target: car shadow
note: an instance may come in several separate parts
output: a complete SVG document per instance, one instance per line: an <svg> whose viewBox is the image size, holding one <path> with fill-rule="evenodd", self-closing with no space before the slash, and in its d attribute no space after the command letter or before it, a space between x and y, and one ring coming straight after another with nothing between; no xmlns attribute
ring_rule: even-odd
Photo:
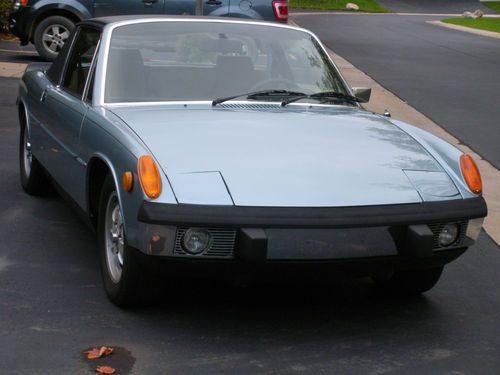
<svg viewBox="0 0 500 375"><path fill-rule="evenodd" d="M201 284L187 282L162 293L154 305L147 307L130 310L128 314L139 315L144 319L155 323L158 329L169 326L174 320L177 325L194 335L205 335L209 337L223 336L224 340L239 337L277 341L281 339L288 342L292 336L304 343L324 339L335 339L335 343L340 344L343 339L367 338L394 334L399 336L421 324L427 325L439 320L443 313L439 304L424 295L411 297L398 297L385 294L373 285L369 278L337 280L326 285L311 284L307 285L296 284L269 284L245 286L232 286L214 281L206 280Z"/></svg>

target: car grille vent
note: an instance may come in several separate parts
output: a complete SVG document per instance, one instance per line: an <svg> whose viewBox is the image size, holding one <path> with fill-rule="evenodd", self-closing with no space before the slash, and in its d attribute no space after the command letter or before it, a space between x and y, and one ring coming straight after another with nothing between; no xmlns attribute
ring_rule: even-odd
<svg viewBox="0 0 500 375"><path fill-rule="evenodd" d="M281 105L278 103L272 103L266 104L260 103L256 104L244 103L223 103L218 106L222 108L241 109L250 109L269 110L273 110L280 109Z"/></svg>
<svg viewBox="0 0 500 375"><path fill-rule="evenodd" d="M464 241L465 233L466 235L467 226L468 222L466 221L457 222L460 228L460 232L457 240L452 244L448 246L444 247L440 245L438 240L439 234L446 223L438 223L428 224L429 228L433 233L433 250L442 250L452 248L460 247Z"/></svg>
<svg viewBox="0 0 500 375"><path fill-rule="evenodd" d="M206 228L212 237L212 243L209 249L198 255L193 255L186 252L182 247L181 242L185 232L190 228L187 227L178 227L177 229L174 250L174 255L195 257L218 258L234 258L234 250L236 239L236 229L216 228Z"/></svg>

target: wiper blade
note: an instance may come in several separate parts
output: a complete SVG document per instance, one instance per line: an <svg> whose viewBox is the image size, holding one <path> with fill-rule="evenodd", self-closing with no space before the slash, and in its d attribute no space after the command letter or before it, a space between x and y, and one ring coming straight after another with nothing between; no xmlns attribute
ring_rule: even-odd
<svg viewBox="0 0 500 375"><path fill-rule="evenodd" d="M253 99L260 96L265 96L270 97L274 96L281 97L285 96L302 97L307 95L305 93L286 90L278 90L274 89L272 90L263 90L231 96L228 97L218 98L212 101L212 106L215 106L229 100L235 99L239 97L245 96L249 99Z"/></svg>
<svg viewBox="0 0 500 375"><path fill-rule="evenodd" d="M336 99L340 99L345 100L351 102L364 102L356 97L351 95L338 92L330 91L320 92L308 95L299 96L291 98L284 100L281 104L282 107L299 100L306 99L313 99L317 100L321 103L329 102Z"/></svg>

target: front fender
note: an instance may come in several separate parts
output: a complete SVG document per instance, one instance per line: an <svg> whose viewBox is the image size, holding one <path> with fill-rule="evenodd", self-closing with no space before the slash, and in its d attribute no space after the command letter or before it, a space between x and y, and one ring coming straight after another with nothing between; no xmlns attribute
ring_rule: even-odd
<svg viewBox="0 0 500 375"><path fill-rule="evenodd" d="M471 192L468 187L463 178L460 166L460 157L463 153L461 150L438 137L428 132L404 122L396 120L391 120L391 122L412 137L425 148L447 173L454 182L464 199L477 197L477 195Z"/></svg>
<svg viewBox="0 0 500 375"><path fill-rule="evenodd" d="M92 164L95 160L99 160L107 166L114 180L122 212L129 245L139 248L142 246L142 236L143 232L137 220L138 213L140 206L144 200L149 200L144 194L141 188L137 172L137 162L140 155L149 153L148 149L122 121L111 113L103 109L89 109L83 124L80 141L87 167L87 197L90 197L88 189L89 185L89 175ZM176 201L166 176L162 173L162 195L155 201L175 203ZM129 170L133 175L133 188L131 192L126 192L122 187L122 173Z"/></svg>
<svg viewBox="0 0 500 375"><path fill-rule="evenodd" d="M37 2L31 7L29 24L30 26L29 34L30 40L33 36L34 30L39 21L51 15L50 13L56 11L64 11L73 15L81 21L92 17L91 8L89 8L82 3L75 1L64 0L60 2L54 2L54 0L42 0Z"/></svg>
<svg viewBox="0 0 500 375"><path fill-rule="evenodd" d="M57 9L58 10L64 10L69 12L77 16L81 20L86 19L92 17L91 10L81 2L64 0L55 2L52 0L41 0L33 4L32 8L32 12L39 18L40 16L48 11Z"/></svg>

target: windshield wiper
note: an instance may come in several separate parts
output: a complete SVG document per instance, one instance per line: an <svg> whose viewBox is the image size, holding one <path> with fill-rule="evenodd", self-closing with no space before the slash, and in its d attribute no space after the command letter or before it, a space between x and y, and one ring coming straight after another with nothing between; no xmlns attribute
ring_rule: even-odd
<svg viewBox="0 0 500 375"><path fill-rule="evenodd" d="M212 101L212 106L215 106L229 100L235 99L239 97L245 96L249 99L254 99L261 96L266 97L279 97L281 98L285 96L290 97L302 97L306 97L307 95L301 92L298 92L286 90L279 90L273 89L271 90L264 90L247 93L226 97L216 99Z"/></svg>
<svg viewBox="0 0 500 375"><path fill-rule="evenodd" d="M304 95L295 97L282 101L281 106L283 107L289 104L299 100L306 99L312 99L317 100L321 103L331 102L331 101L339 99L344 100L350 102L364 102L356 97L351 95L338 92L330 91L325 92L320 92L308 95Z"/></svg>

